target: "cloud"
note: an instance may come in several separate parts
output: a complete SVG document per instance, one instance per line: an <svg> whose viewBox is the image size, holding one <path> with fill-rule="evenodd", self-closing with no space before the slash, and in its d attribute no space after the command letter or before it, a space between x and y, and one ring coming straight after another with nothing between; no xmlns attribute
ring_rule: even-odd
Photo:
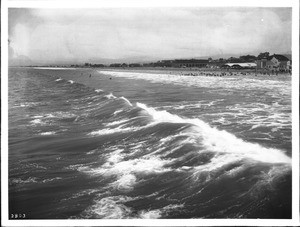
<svg viewBox="0 0 300 227"><path fill-rule="evenodd" d="M87 59L106 58L115 59L129 57L147 56L160 59L164 58L195 57L213 55L221 53L228 54L240 54L264 51L277 52L275 53L291 51L291 10L284 8L282 13L280 9L266 8L146 8L115 8L113 9L31 9L22 14L22 20L15 17L10 29L11 46L17 54L28 56L35 61L59 61L69 59L83 61Z"/></svg>

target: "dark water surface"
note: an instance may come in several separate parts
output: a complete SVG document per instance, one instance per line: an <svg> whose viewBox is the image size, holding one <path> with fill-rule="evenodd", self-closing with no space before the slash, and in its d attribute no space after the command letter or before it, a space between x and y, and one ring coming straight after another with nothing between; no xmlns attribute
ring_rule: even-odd
<svg viewBox="0 0 300 227"><path fill-rule="evenodd" d="M10 214L20 213L31 219L108 218L291 218L291 80L290 76L268 77L235 77L227 78L181 76L131 72L93 71L86 69L48 69L10 68L9 73L9 206Z"/></svg>

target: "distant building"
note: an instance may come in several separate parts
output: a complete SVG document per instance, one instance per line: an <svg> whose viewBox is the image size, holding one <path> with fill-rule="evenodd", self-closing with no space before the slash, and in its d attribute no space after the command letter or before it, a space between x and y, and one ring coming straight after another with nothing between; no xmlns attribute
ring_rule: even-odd
<svg viewBox="0 0 300 227"><path fill-rule="evenodd" d="M174 60L172 63L172 67L187 68L197 67L200 68L208 66L209 60L201 59L177 59L179 60Z"/></svg>
<svg viewBox="0 0 300 227"><path fill-rule="evenodd" d="M122 67L122 64L118 63L113 63L115 64L110 64L109 67Z"/></svg>
<svg viewBox="0 0 300 227"><path fill-rule="evenodd" d="M289 59L286 57L282 55L275 54L271 56L270 56L269 60L273 63L272 68L272 69L276 68L280 70L290 70L291 68L291 63L290 59Z"/></svg>
<svg viewBox="0 0 300 227"><path fill-rule="evenodd" d="M227 63L221 67L224 68L229 68L227 67L238 69L250 69L255 68L258 66L256 65L258 64L254 63L250 62L252 63Z"/></svg>
<svg viewBox="0 0 300 227"><path fill-rule="evenodd" d="M225 66L223 62L208 62L210 63L206 66L209 68L214 69L224 68L228 68L226 67L231 68L229 66Z"/></svg>
<svg viewBox="0 0 300 227"><path fill-rule="evenodd" d="M130 67L141 67L142 65L138 63L133 63L128 65Z"/></svg>
<svg viewBox="0 0 300 227"><path fill-rule="evenodd" d="M263 69L267 68L267 65L268 61L266 58L264 59L257 60L256 65L257 63L257 69Z"/></svg>
<svg viewBox="0 0 300 227"><path fill-rule="evenodd" d="M261 59L257 60L257 69L273 70L280 71L287 71L292 69L291 60L288 58L282 55L276 54L273 55L268 57L269 58Z"/></svg>

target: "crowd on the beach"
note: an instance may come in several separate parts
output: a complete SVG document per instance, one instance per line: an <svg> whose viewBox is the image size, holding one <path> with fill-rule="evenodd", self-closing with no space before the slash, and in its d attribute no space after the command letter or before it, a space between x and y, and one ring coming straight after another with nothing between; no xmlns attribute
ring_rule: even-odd
<svg viewBox="0 0 300 227"><path fill-rule="evenodd" d="M269 76L276 76L283 75L288 75L292 74L290 72L288 73L270 72L252 72L254 71L248 72L242 72L238 71L232 72L225 72L219 71L221 72L212 71L214 72L206 71L201 71L199 72L180 72L180 75L185 76L205 76L216 77L235 76L264 76L262 75Z"/></svg>
<svg viewBox="0 0 300 227"><path fill-rule="evenodd" d="M197 76L216 77L222 77L241 76L276 76L287 75L285 76L291 75L291 72L283 72L273 71L275 72L269 71L220 71L198 71L194 70L196 71L170 71L166 74L174 75L187 76ZM149 73L153 72L154 73L166 73L166 71L157 71L155 72L151 70L145 70ZM87 74L88 77L91 78L93 74ZM111 76L109 79L112 80ZM132 72L137 72L133 70ZM80 74L83 75L83 73Z"/></svg>

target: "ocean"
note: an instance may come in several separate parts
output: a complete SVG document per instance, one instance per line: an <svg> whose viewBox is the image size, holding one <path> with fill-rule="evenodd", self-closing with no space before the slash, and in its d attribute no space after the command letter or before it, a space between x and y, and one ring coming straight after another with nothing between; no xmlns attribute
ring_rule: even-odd
<svg viewBox="0 0 300 227"><path fill-rule="evenodd" d="M189 76L176 75L167 71L163 72L78 69L58 68L9 68L9 112L9 218L13 219L15 213L26 219L122 219L128 218L145 219L242 218L286 219L291 218L292 200L291 192L292 160L291 75L269 76L258 76L250 75L223 77Z"/></svg>

